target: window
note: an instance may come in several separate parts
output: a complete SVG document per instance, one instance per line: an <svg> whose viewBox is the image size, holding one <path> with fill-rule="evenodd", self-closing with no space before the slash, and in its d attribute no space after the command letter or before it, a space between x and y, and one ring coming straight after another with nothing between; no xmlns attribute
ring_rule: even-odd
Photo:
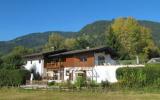
<svg viewBox="0 0 160 100"><path fill-rule="evenodd" d="M84 62L87 61L87 57L85 56L81 56L80 59L80 61Z"/></svg>
<svg viewBox="0 0 160 100"><path fill-rule="evenodd" d="M66 76L69 76L70 72L69 74L69 70L66 70Z"/></svg>
<svg viewBox="0 0 160 100"><path fill-rule="evenodd" d="M104 65L105 61L105 57L103 56L98 56L98 65Z"/></svg>
<svg viewBox="0 0 160 100"><path fill-rule="evenodd" d="M39 63L41 63L41 60L39 58Z"/></svg>
<svg viewBox="0 0 160 100"><path fill-rule="evenodd" d="M53 80L58 80L58 72L59 71L55 70L53 72Z"/></svg>

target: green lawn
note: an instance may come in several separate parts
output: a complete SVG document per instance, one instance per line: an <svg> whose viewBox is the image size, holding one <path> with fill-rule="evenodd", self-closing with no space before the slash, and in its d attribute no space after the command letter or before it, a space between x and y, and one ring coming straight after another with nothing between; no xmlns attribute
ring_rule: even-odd
<svg viewBox="0 0 160 100"><path fill-rule="evenodd" d="M99 93L91 92L85 92L87 91L79 92L66 92L68 91L62 92L58 91L44 90L32 90L14 89L0 89L0 100L160 100L160 94L156 93L151 93L133 92L97 92Z"/></svg>

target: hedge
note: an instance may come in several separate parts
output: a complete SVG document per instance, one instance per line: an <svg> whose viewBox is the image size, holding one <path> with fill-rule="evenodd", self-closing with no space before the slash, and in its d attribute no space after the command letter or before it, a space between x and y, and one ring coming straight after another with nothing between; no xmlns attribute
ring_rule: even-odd
<svg viewBox="0 0 160 100"><path fill-rule="evenodd" d="M117 71L117 77L120 82L121 86L123 87L127 87L131 88L136 87L141 87L145 86L146 80L146 76L144 72L143 68L131 68L127 67L125 68L119 68Z"/></svg>
<svg viewBox="0 0 160 100"><path fill-rule="evenodd" d="M122 87L131 88L135 88L150 87L160 87L160 64L153 65L149 64L150 65L146 65L146 67L136 68L127 67L119 68L116 73L117 75L117 77L121 86Z"/></svg>
<svg viewBox="0 0 160 100"><path fill-rule="evenodd" d="M18 86L26 83L26 80L29 79L30 75L30 72L26 70L11 70L1 69L0 72L0 84L1 88L3 86Z"/></svg>
<svg viewBox="0 0 160 100"><path fill-rule="evenodd" d="M145 68L146 78L147 84L153 86L160 87L160 64L147 64Z"/></svg>

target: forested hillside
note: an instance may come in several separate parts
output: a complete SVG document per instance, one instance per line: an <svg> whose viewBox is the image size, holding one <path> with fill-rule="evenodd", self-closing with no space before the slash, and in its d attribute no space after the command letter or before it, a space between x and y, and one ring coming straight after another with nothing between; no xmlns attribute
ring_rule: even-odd
<svg viewBox="0 0 160 100"><path fill-rule="evenodd" d="M12 47L19 46L23 46L29 48L40 48L46 44L48 40L49 35L51 35L53 33L58 33L65 37L77 37L82 35L86 35L93 36L96 38L106 31L106 28L110 25L112 21L103 20L101 21L97 21L87 25L83 27L80 31L76 32L67 32L55 31L51 31L39 33L33 33L20 37L17 38L9 41L1 41L0 44L0 52L5 53L11 52L10 51L14 48ZM151 29L151 32L156 43L160 48L160 23L156 22L148 21L144 21L140 20L139 23L142 25L147 27ZM99 38L101 38L100 36Z"/></svg>
<svg viewBox="0 0 160 100"><path fill-rule="evenodd" d="M4 41L0 42L0 52L4 53L8 53L9 52L16 46L23 46L29 48L36 48L34 49L40 48L47 43L48 39L49 36L53 33L58 33L66 37L73 37L77 34L74 32L67 32L53 31L49 31L47 32L37 33L33 33L20 37L17 38L9 41Z"/></svg>

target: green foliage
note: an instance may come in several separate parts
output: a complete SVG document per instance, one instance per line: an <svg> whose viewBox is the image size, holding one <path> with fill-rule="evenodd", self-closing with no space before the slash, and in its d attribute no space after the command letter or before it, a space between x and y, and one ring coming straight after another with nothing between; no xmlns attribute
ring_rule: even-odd
<svg viewBox="0 0 160 100"><path fill-rule="evenodd" d="M152 67L150 68L155 67L155 68L158 67L156 68L160 67L160 64L159 63L155 63L153 64L148 64L144 65L148 68L149 66L149 68Z"/></svg>
<svg viewBox="0 0 160 100"><path fill-rule="evenodd" d="M147 84L150 85L156 85L160 83L156 83L154 82L158 82L160 77L160 64L147 64L145 69L146 75L147 80L146 78L147 82Z"/></svg>
<svg viewBox="0 0 160 100"><path fill-rule="evenodd" d="M80 89L84 86L86 85L86 81L84 77L79 76L76 78L75 85L78 89Z"/></svg>
<svg viewBox="0 0 160 100"><path fill-rule="evenodd" d="M45 51L58 50L64 48L64 40L65 38L59 34L55 33L53 33L53 34L49 36L49 39L47 44L45 45L44 50Z"/></svg>
<svg viewBox="0 0 160 100"><path fill-rule="evenodd" d="M77 48L78 48L82 49L83 47L83 49L89 46L91 47L89 40L89 36L87 35L83 35L79 37L78 36L77 41L76 39L78 46L77 44Z"/></svg>
<svg viewBox="0 0 160 100"><path fill-rule="evenodd" d="M0 69L2 67L3 61L0 57Z"/></svg>
<svg viewBox="0 0 160 100"><path fill-rule="evenodd" d="M110 25L112 21L102 20L101 21L97 21L92 23L85 26L79 31L78 36L85 35L91 35L89 36L94 35L99 35L103 34L106 30L107 27L110 26Z"/></svg>
<svg viewBox="0 0 160 100"><path fill-rule="evenodd" d="M160 24L156 22L148 21L139 21L140 25L147 27L150 29L151 29L151 31L153 38L154 39L156 44L160 47L160 39L159 41L160 37L160 27L159 29L160 25Z"/></svg>
<svg viewBox="0 0 160 100"><path fill-rule="evenodd" d="M151 33L149 29L145 27L140 25L134 18L130 17L126 18L119 18L114 21L109 30L109 32L108 36L109 40L108 45L111 47L115 48L120 56L124 59L134 59L136 54L137 55L144 54L145 59L147 59L149 55L148 55L149 53L157 48L154 43Z"/></svg>
<svg viewBox="0 0 160 100"><path fill-rule="evenodd" d="M68 49L76 49L76 48L78 44L76 40L77 39L72 38L68 38L66 39L65 39L64 43L64 47Z"/></svg>
<svg viewBox="0 0 160 100"><path fill-rule="evenodd" d="M111 26L109 26L108 29L105 34L106 34L106 43L109 47L114 48L114 49L117 53L120 49L120 44L118 39L114 33L113 32L113 28L112 30ZM119 54L118 56L120 56Z"/></svg>
<svg viewBox="0 0 160 100"><path fill-rule="evenodd" d="M91 79L92 78L87 78L86 80L86 84L88 88L98 87L99 85L96 81Z"/></svg>
<svg viewBox="0 0 160 100"><path fill-rule="evenodd" d="M145 86L146 80L146 74L144 73L144 69L142 68L132 68L126 67L128 68L121 68L117 70L117 78L119 79L122 86L122 87L131 88L136 88L134 87L138 88L139 87L140 88Z"/></svg>
<svg viewBox="0 0 160 100"><path fill-rule="evenodd" d="M117 60L117 64L118 63L122 65L123 65L136 64L136 60Z"/></svg>
<svg viewBox="0 0 160 100"><path fill-rule="evenodd" d="M121 86L121 87L126 88L152 88L150 87L155 88L159 88L160 84L159 85L160 79L160 64L153 64L155 65L147 64L149 65L145 65L147 66L143 68L128 68L130 67L123 68L119 68L117 71L117 77Z"/></svg>
<svg viewBox="0 0 160 100"><path fill-rule="evenodd" d="M102 81L101 83L101 87L104 88L102 89L110 87L111 84L106 80L107 81Z"/></svg>
<svg viewBox="0 0 160 100"><path fill-rule="evenodd" d="M106 31L108 27L109 26L110 26L113 21L109 21L103 20L101 21L97 21L93 23L87 25L83 27L80 31L76 32L67 32L53 31L38 33L31 33L31 34L20 37L17 38L10 41L1 41L0 44L0 52L4 53L8 54L7 53L11 52L14 47L17 46L23 46L27 48L38 49L38 52L48 41L48 37L53 33L57 33L61 35L66 38L72 38L76 36L78 37L83 35L88 35L93 37L92 40L97 41L92 43L97 45L98 44L104 43L100 41L103 41L104 39L102 38L101 40L101 38ZM160 35L160 23L156 22L148 21L137 21L141 24L140 25L150 28L151 30L152 35L157 45L160 47L160 39L159 41ZM90 44L89 46L91 47Z"/></svg>
<svg viewBox="0 0 160 100"><path fill-rule="evenodd" d="M1 66L1 70L2 68L5 69L19 69L23 66L21 65L24 65L24 60L23 62L22 56L26 55L27 54L33 52L31 51L33 50L29 49L19 46L20 47L16 47L11 51L13 52L11 52L7 55L2 57L3 64L2 62Z"/></svg>
<svg viewBox="0 0 160 100"><path fill-rule="evenodd" d="M0 81L1 79L0 84L1 88L3 86L18 86L22 84L25 84L26 80L29 79L30 75L30 72L26 70L11 70L1 69L0 72Z"/></svg>
<svg viewBox="0 0 160 100"><path fill-rule="evenodd" d="M17 38L9 41L3 41L1 42L0 40L0 52L7 54L7 53L11 52L14 47L19 46L23 46L27 48L38 49L38 51L41 50L44 45L48 42L48 38L52 33L56 33L60 34L65 37L74 37L76 34L76 32L67 32L53 31L49 31L47 32L37 33L33 33L20 37Z"/></svg>
<svg viewBox="0 0 160 100"><path fill-rule="evenodd" d="M51 81L53 82L49 82L48 85L49 86L54 86L55 85L55 81Z"/></svg>
<svg viewBox="0 0 160 100"><path fill-rule="evenodd" d="M22 66L24 63L23 58L22 60L22 56L28 53L30 53L33 51L31 50L26 48L19 46L21 47L15 47L13 51L7 55L6 55L2 57L0 57L0 86L18 86L22 84L25 84L26 79L29 79L30 77L30 72L25 70L21 70L23 69Z"/></svg>

